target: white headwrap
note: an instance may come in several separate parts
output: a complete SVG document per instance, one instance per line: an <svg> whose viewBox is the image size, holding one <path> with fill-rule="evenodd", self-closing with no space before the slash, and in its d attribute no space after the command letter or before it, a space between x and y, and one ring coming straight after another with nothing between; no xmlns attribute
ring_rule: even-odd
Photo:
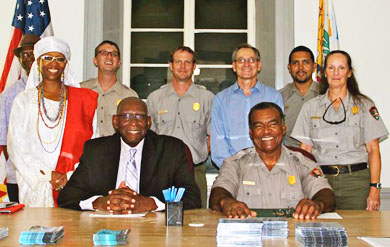
<svg viewBox="0 0 390 247"><path fill-rule="evenodd" d="M62 53L65 57L67 61L66 66L64 70L64 84L70 86L76 87L80 87L79 83L75 79L71 70L70 63L71 53L69 45L64 41L60 39L53 36L49 36L41 39L34 45L34 55L36 59L33 64L31 68L30 73L26 85L26 89L32 88L38 86L42 80L42 76L38 76L38 66L37 61L40 56L46 53L51 52L58 52Z"/></svg>

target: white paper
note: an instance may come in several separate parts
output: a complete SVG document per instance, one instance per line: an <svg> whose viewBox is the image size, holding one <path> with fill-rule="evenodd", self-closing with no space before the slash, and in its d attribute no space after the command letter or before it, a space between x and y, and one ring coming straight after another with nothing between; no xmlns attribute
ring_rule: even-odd
<svg viewBox="0 0 390 247"><path fill-rule="evenodd" d="M324 213L318 216L317 219L343 219L339 214L335 212L330 212L332 213Z"/></svg>
<svg viewBox="0 0 390 247"><path fill-rule="evenodd" d="M112 214L105 212L98 212L100 213L95 213L89 214L90 217L107 218L135 218L144 217L147 213L147 212L135 214Z"/></svg>
<svg viewBox="0 0 390 247"><path fill-rule="evenodd" d="M358 237L358 239L362 240L375 247L386 247L390 246L390 238L372 237Z"/></svg>

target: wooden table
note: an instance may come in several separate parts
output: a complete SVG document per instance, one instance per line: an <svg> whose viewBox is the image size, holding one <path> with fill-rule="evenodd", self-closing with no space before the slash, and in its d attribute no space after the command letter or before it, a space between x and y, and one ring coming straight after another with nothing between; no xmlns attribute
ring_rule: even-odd
<svg viewBox="0 0 390 247"><path fill-rule="evenodd" d="M58 208L26 208L12 215L0 215L0 227L9 227L9 236L4 239L0 240L0 246L19 246L18 241L21 231L27 231L32 225L53 226L58 226L63 225L65 228L65 236L54 246L93 246L92 235L100 229L105 228L116 230L126 228L130 228L131 232L128 238L128 246L156 247L161 246L216 246L216 228L219 218L224 216L220 213L205 209L185 211L184 222L185 226L181 227L165 227L165 212L149 213L146 217L138 218L93 218L89 217L90 212L82 212ZM316 220L319 221L335 221L340 223L346 227L349 238L349 246L370 246L355 237L360 236L390 236L390 211L369 212L363 211L337 211L343 218L343 220ZM300 246L295 244L294 233L295 222L298 220L289 219L289 227L290 231L289 238L282 240L263 240L263 246ZM204 227L197 228L188 226L189 223L204 223Z"/></svg>

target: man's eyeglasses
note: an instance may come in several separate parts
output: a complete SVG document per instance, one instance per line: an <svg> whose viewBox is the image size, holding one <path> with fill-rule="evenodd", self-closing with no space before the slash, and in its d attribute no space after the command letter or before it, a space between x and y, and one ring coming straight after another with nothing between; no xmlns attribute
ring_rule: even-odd
<svg viewBox="0 0 390 247"><path fill-rule="evenodd" d="M126 113L122 114L117 114L116 116L120 118L125 121L132 121L130 120L134 119L138 121L144 121L147 117L147 115L143 114L137 114Z"/></svg>
<svg viewBox="0 0 390 247"><path fill-rule="evenodd" d="M109 51L101 50L97 52L99 53L97 54L99 54L103 56L108 56L109 54L114 57L118 57L119 55L120 54L116 51Z"/></svg>
<svg viewBox="0 0 390 247"><path fill-rule="evenodd" d="M238 58L236 61L240 64L244 64L245 62L249 62L249 64L253 64L258 61L256 58L252 58L253 57L249 58Z"/></svg>
<svg viewBox="0 0 390 247"><path fill-rule="evenodd" d="M27 51L28 50L20 52L20 57L24 59L31 57L34 58L34 55L33 50L29 50Z"/></svg>
<svg viewBox="0 0 390 247"><path fill-rule="evenodd" d="M346 111L345 106L342 99L340 98L339 98L342 104L344 113L344 118L342 120L338 121L329 121L325 119L326 114L329 109L337 100L336 98L332 103L331 101L331 103L326 109L324 113L322 118L326 123L336 125L342 123L346 120Z"/></svg>
<svg viewBox="0 0 390 247"><path fill-rule="evenodd" d="M66 58L64 57L55 57L47 55L45 55L40 58L43 60L49 62L53 62L54 60L59 63L64 63L66 62Z"/></svg>

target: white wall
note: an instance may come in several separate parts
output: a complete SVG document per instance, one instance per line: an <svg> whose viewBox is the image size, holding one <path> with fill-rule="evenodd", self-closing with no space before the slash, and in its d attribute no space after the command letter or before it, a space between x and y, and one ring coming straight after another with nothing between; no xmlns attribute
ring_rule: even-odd
<svg viewBox="0 0 390 247"><path fill-rule="evenodd" d="M84 1L76 0L49 0L49 5L54 33L58 37L63 39L68 42L71 48L72 55L70 63L73 69L76 79L82 80L83 76L83 52L84 42L83 44L84 36ZM2 2L2 7L0 11L0 31L1 35L0 42L0 73L2 73L4 62L12 35L12 29L11 25L15 7L16 0L7 0Z"/></svg>
<svg viewBox="0 0 390 247"><path fill-rule="evenodd" d="M388 32L390 24L390 18L388 11L390 8L390 1L386 0L377 0L373 1L361 0L334 0L334 5L339 33L340 41L340 49L346 50L351 56L356 75L361 91L370 97L374 100L387 128L390 129L390 108L385 107L387 106L390 94L390 82L388 73L390 68L389 51L387 47L390 43L390 33ZM311 48L313 52L317 51L316 44L317 38L318 0L295 0L295 45L305 45ZM390 140L385 140L380 144L382 157L382 176L381 180L384 187L390 187Z"/></svg>

